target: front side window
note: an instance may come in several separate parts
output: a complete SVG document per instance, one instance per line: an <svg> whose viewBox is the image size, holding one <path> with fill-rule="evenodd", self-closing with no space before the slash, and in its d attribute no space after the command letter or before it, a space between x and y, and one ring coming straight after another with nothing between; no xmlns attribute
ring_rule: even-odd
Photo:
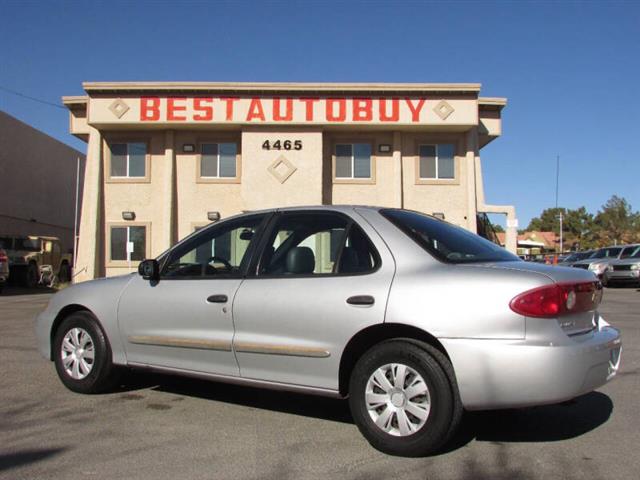
<svg viewBox="0 0 640 480"><path fill-rule="evenodd" d="M455 179L454 145L450 144L435 144L433 145L420 145L419 150L419 175L420 179Z"/></svg>
<svg viewBox="0 0 640 480"><path fill-rule="evenodd" d="M199 277L208 278L222 275L229 276L236 276L240 274L248 260L247 252L264 218L264 214L251 217L203 228L194 236L172 251L161 275L167 278L195 278Z"/></svg>
<svg viewBox="0 0 640 480"><path fill-rule="evenodd" d="M342 215L314 213L312 214L291 214L282 216L275 227L260 260L259 275L322 275L364 273L374 270L379 262L377 253L369 240L359 227Z"/></svg>
<svg viewBox="0 0 640 480"><path fill-rule="evenodd" d="M113 143L109 145L111 155L110 166L110 177L133 178L146 177L146 165L147 145L143 142L129 142L127 143Z"/></svg>
<svg viewBox="0 0 640 480"><path fill-rule="evenodd" d="M450 224L444 221L413 211L390 209L381 210L382 215L390 221L422 247L439 260L449 263L471 263L509 261L520 261L518 257L508 252L501 247L483 238L464 229Z"/></svg>
<svg viewBox="0 0 640 480"><path fill-rule="evenodd" d="M355 143L353 144L337 144L335 147L335 177L338 179L371 179L371 154L372 152L371 145L367 143Z"/></svg>
<svg viewBox="0 0 640 480"><path fill-rule="evenodd" d="M112 226L110 232L110 257L111 261L143 261L146 257L146 226Z"/></svg>
<svg viewBox="0 0 640 480"><path fill-rule="evenodd" d="M202 143L200 147L200 176L207 178L235 178L237 175L237 147L236 143Z"/></svg>

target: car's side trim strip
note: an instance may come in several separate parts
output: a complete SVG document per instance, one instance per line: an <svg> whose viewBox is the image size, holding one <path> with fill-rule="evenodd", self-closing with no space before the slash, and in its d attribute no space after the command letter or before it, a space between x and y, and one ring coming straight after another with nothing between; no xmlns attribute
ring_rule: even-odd
<svg viewBox="0 0 640 480"><path fill-rule="evenodd" d="M135 344L161 346L186 348L214 350L221 351L232 351L232 345L230 341L213 340L191 339L175 337L153 336L128 336L128 342Z"/></svg>
<svg viewBox="0 0 640 480"><path fill-rule="evenodd" d="M330 356L330 352L324 349L311 347L287 345L267 344L260 344L244 342L235 342L234 347L235 351L241 353L273 354L280 355L305 357L320 358L326 358Z"/></svg>
<svg viewBox="0 0 640 480"><path fill-rule="evenodd" d="M344 397L338 390L309 386L276 382L219 374L180 369L176 368L155 366L131 362L126 365L132 368L155 371L161 373L177 374L185 376L207 380L211 380L234 384L266 388L277 390L298 392L341 399Z"/></svg>

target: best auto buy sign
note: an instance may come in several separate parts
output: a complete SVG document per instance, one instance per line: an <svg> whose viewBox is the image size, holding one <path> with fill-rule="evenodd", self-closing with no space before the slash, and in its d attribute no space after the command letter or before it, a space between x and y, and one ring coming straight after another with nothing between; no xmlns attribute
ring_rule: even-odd
<svg viewBox="0 0 640 480"><path fill-rule="evenodd" d="M477 105L475 99L410 98L406 97L383 98L375 97L215 97L198 96L190 97L167 96L140 96L142 97L91 98L89 112L89 122L93 124L125 124L132 123L155 124L275 124L385 124L414 125L435 124L472 125L477 123Z"/></svg>

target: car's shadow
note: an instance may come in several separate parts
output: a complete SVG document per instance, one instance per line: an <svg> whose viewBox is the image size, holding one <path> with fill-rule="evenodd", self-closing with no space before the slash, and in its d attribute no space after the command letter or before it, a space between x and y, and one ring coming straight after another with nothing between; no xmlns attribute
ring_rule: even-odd
<svg viewBox="0 0 640 480"><path fill-rule="evenodd" d="M550 442L575 438L597 428L608 420L613 410L613 403L608 396L600 392L592 392L565 403L530 408L472 412L466 412L457 433L438 453L444 453L459 449L473 440L495 442ZM343 423L353 423L347 401L303 394L254 388L181 377L141 373L130 373L120 391L128 391L145 388L185 396L232 404Z"/></svg>

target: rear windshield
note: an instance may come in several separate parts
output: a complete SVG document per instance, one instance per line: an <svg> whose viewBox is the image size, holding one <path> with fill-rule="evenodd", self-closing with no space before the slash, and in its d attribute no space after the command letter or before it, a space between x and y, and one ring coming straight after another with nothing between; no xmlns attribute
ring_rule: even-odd
<svg viewBox="0 0 640 480"><path fill-rule="evenodd" d="M466 230L443 221L420 213L406 210L384 209L381 214L404 232L423 248L439 260L449 263L466 263L516 261L521 261L518 257L508 252L501 247Z"/></svg>

